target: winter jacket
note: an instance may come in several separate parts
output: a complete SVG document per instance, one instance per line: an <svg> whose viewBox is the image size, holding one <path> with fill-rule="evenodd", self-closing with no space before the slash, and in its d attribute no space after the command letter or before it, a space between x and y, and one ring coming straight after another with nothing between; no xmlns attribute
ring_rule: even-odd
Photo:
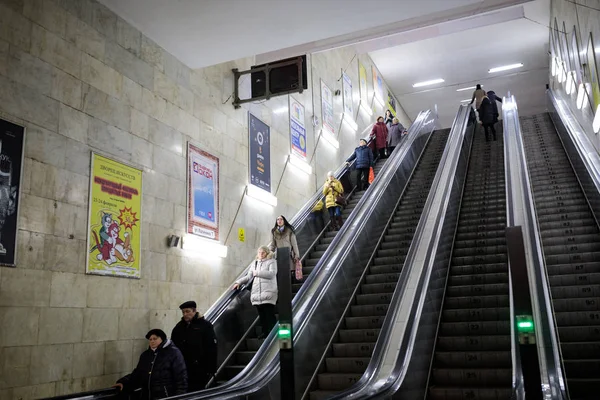
<svg viewBox="0 0 600 400"><path fill-rule="evenodd" d="M326 197L326 208L337 207L339 205L335 202L336 198L339 194L343 194L344 192L343 186L339 180L334 179L332 180L327 180L324 185L323 193Z"/></svg>
<svg viewBox="0 0 600 400"><path fill-rule="evenodd" d="M375 149L381 149L386 147L388 132L386 125L382 122L379 122L374 125L372 129L371 136L375 138Z"/></svg>
<svg viewBox="0 0 600 400"><path fill-rule="evenodd" d="M373 154L369 147L365 145L365 146L356 147L354 153L345 161L350 162L356 159L355 168L359 169L364 168L368 168L372 166L373 162Z"/></svg>
<svg viewBox="0 0 600 400"><path fill-rule="evenodd" d="M290 256L293 258L300 258L296 235L289 227L285 227L282 233L276 228L271 232L272 236L271 241L268 246L273 253L277 248L288 247L290 248Z"/></svg>
<svg viewBox="0 0 600 400"><path fill-rule="evenodd" d="M160 344L158 348L154 351L149 348L141 354L138 364L132 373L118 380L117 383L122 383L124 391L130 392L138 388L142 389L142 399L147 400L153 400L160 399L186 393L187 387L187 373L184 359L179 349L175 346L171 340L166 340Z"/></svg>
<svg viewBox="0 0 600 400"><path fill-rule="evenodd" d="M393 124L389 133L389 145L390 147L394 147L398 146L402 137L402 133L404 132L404 128L401 124L397 123L398 124Z"/></svg>
<svg viewBox="0 0 600 400"><path fill-rule="evenodd" d="M262 260L257 259L250 263L248 274L243 278L236 282L241 285L250 282L252 279L251 300L252 305L271 304L275 305L278 298L277 273L277 263L271 254ZM253 271L257 271L257 275L253 277Z"/></svg>
<svg viewBox="0 0 600 400"><path fill-rule="evenodd" d="M214 331L213 325L197 313L190 322L189 324L182 318L173 329L171 335L171 339L180 350L184 358L188 374L188 379L191 388L194 381L204 381L206 375L215 373L217 368L217 340Z"/></svg>
<svg viewBox="0 0 600 400"><path fill-rule="evenodd" d="M485 90L481 89L478 89L473 92L473 94L472 99L470 104L472 104L474 100L475 102L477 111L478 110L479 110L483 98L486 94Z"/></svg>
<svg viewBox="0 0 600 400"><path fill-rule="evenodd" d="M492 104L488 98L484 97L481 103L481 105L479 109L479 117L482 124L492 124L495 122Z"/></svg>
<svg viewBox="0 0 600 400"><path fill-rule="evenodd" d="M498 96L496 95L494 91L490 91L488 92L487 93L488 98L490 101L492 106L494 117L494 121L496 121L499 115L497 104L497 100L498 102L502 103L502 99Z"/></svg>

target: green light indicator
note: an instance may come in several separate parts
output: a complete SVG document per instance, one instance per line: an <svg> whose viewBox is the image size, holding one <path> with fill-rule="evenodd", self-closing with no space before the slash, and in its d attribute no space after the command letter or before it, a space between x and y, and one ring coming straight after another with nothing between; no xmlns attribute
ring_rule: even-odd
<svg viewBox="0 0 600 400"><path fill-rule="evenodd" d="M532 316L528 315L518 315L520 316L516 316L517 324L517 331L520 333L532 333L534 330L534 325Z"/></svg>
<svg viewBox="0 0 600 400"><path fill-rule="evenodd" d="M533 328L533 323L531 322L519 322L518 324L518 328L521 329Z"/></svg>
<svg viewBox="0 0 600 400"><path fill-rule="evenodd" d="M280 337L281 336L288 336L292 333L291 332L289 329L280 329L278 333Z"/></svg>

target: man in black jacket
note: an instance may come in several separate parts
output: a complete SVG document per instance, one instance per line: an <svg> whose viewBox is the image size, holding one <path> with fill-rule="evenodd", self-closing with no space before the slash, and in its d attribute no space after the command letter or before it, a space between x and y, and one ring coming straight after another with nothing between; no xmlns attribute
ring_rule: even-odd
<svg viewBox="0 0 600 400"><path fill-rule="evenodd" d="M217 369L217 341L212 324L208 321L196 311L196 303L193 301L188 301L180 305L182 313L182 319L174 328L172 332L171 338L177 347L181 350L187 367L188 377L188 392L193 392L205 389L206 385Z"/></svg>

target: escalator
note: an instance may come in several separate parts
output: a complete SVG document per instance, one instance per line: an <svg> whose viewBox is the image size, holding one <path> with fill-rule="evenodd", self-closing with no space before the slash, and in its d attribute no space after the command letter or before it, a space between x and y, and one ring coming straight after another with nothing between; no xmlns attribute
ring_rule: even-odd
<svg viewBox="0 0 600 400"><path fill-rule="evenodd" d="M335 336L331 347L327 349L327 357L319 368L318 373L311 386L310 400L324 399L349 387L359 379L367 366L395 288L407 253L420 217L448 137L449 130L441 130L433 133L404 192L390 224L374 256L363 281Z"/></svg>
<svg viewBox="0 0 600 400"><path fill-rule="evenodd" d="M512 375L508 270L505 237L506 223L503 142L502 133L498 131L498 141L487 142L481 128L474 135L452 255L429 380L427 399L434 400L483 399L510 399L512 392Z"/></svg>
<svg viewBox="0 0 600 400"><path fill-rule="evenodd" d="M600 233L597 224L555 128L548 114L520 118L528 167L533 190L535 206L550 287L552 301L566 376L567 386L571 399L585 399L598 398L597 392L600 384Z"/></svg>
<svg viewBox="0 0 600 400"><path fill-rule="evenodd" d="M215 380L216 387L233 378L246 367L255 355L265 339L259 339L260 329L257 323L259 319L256 319L233 351L221 366L217 372ZM294 296L299 290L302 285L308 278L308 276L313 270L337 234L337 231L328 230L321 235L312 248L308 249L306 256L303 259L303 280L300 282L292 281L292 289ZM348 197L348 205L342 209L342 215L344 222L366 192L366 190L356 192L352 190ZM378 159L374 167L375 174L377 174L385 164L386 159ZM256 311L248 311L254 316ZM328 212L325 208L323 212Z"/></svg>

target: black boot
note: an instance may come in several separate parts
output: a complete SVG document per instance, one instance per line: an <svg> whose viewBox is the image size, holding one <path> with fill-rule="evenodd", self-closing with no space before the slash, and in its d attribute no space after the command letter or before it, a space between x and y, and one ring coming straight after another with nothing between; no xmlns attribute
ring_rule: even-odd
<svg viewBox="0 0 600 400"><path fill-rule="evenodd" d="M332 217L330 220L330 231L337 231L338 229L336 222L335 217Z"/></svg>
<svg viewBox="0 0 600 400"><path fill-rule="evenodd" d="M340 230L343 225L343 220L341 216L339 216L337 217L337 221L339 228Z"/></svg>

